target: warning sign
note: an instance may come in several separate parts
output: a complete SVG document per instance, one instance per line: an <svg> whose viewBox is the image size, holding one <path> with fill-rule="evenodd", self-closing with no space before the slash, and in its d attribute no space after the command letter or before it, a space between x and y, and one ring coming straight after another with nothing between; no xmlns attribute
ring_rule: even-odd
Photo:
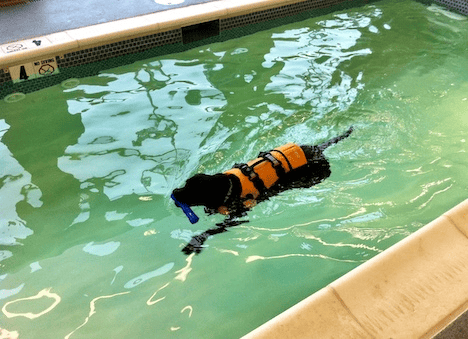
<svg viewBox="0 0 468 339"><path fill-rule="evenodd" d="M10 67L9 70L10 75L14 83L30 80L46 76L54 75L59 73L59 72L55 57L21 65Z"/></svg>
<svg viewBox="0 0 468 339"><path fill-rule="evenodd" d="M48 75L53 74L55 69L52 65L48 64L46 64L40 67L38 74L39 72L39 75Z"/></svg>
<svg viewBox="0 0 468 339"><path fill-rule="evenodd" d="M39 62L34 62L34 66L37 74L44 76L54 74L54 73L57 68L57 66L55 58L51 58L49 59L43 60Z"/></svg>

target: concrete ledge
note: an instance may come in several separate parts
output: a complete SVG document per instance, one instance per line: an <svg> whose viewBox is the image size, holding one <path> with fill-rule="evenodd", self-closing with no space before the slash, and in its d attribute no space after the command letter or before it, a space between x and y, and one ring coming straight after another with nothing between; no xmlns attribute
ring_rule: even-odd
<svg viewBox="0 0 468 339"><path fill-rule="evenodd" d="M179 8L101 24L94 25L16 42L0 45L0 69L19 65L36 60L112 43L120 41L168 31L209 21L225 19L254 12L275 8L305 1L306 0L221 0ZM32 42L36 40L41 40L41 45L36 45ZM13 46L24 46L17 48Z"/></svg>
<svg viewBox="0 0 468 339"><path fill-rule="evenodd" d="M465 201L405 239L360 266L245 336L244 339L263 338L432 338L468 308L468 200Z"/></svg>

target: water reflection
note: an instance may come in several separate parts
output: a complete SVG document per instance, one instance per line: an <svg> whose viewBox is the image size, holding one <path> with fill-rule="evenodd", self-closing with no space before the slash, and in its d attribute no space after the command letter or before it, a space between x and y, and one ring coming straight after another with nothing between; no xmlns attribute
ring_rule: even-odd
<svg viewBox="0 0 468 339"><path fill-rule="evenodd" d="M176 272L176 273L180 273L173 279L177 280L181 280L179 281L185 282L189 273L192 271L192 267L191 267L194 255L193 253L186 258L187 264L186 266Z"/></svg>
<svg viewBox="0 0 468 339"><path fill-rule="evenodd" d="M112 284L110 285L114 284L115 280L116 279L118 274L122 271L123 267L123 265L121 265L119 266L115 268L114 268L113 272L114 270L115 274L110 284Z"/></svg>
<svg viewBox="0 0 468 339"><path fill-rule="evenodd" d="M154 300L155 296L159 293L158 292L167 287L171 284L169 283L167 283L161 287L157 290L153 294L147 301L146 304L149 306L151 306L165 299L167 297L165 296Z"/></svg>
<svg viewBox="0 0 468 339"><path fill-rule="evenodd" d="M431 182L423 184L421 188L421 193L417 196L412 199L408 202L413 203L424 198L425 202L420 202L417 208L421 209L428 205L432 201L435 196L444 192L450 189L453 185L452 178L444 178L446 179L439 180L435 182ZM431 195L427 197L427 195Z"/></svg>
<svg viewBox="0 0 468 339"><path fill-rule="evenodd" d="M4 289L0 290L0 299L5 299L17 294L22 290L25 285L24 282L17 287L12 289ZM6 278L6 275L5 276Z"/></svg>
<svg viewBox="0 0 468 339"><path fill-rule="evenodd" d="M18 339L19 335L20 334L16 331L8 331L7 329L1 328L0 329L0 338L11 339Z"/></svg>
<svg viewBox="0 0 468 339"><path fill-rule="evenodd" d="M265 57L263 67L270 68L279 63L283 64L281 71L272 77L270 83L266 86L266 90L275 93L282 93L291 103L308 108L313 112L315 121L327 113L337 109L345 111L354 101L359 91L363 89L363 72L359 70L356 74L348 74L342 70L342 64L348 63L354 58L363 57L372 53L369 48L353 49L362 35L360 29L369 25L373 17L380 17L382 12L377 9L369 15L355 16L351 17L347 14L336 15L333 20L326 20L318 22L316 27L287 30L281 33L276 33L272 35L275 45ZM354 68L349 70L354 73Z"/></svg>
<svg viewBox="0 0 468 339"><path fill-rule="evenodd" d="M83 249L83 251L93 255L100 256L104 256L109 255L113 253L119 248L120 244L120 242L111 241L103 244L96 244L93 242L88 243Z"/></svg>
<svg viewBox="0 0 468 339"><path fill-rule="evenodd" d="M133 288L146 281L153 278L164 274L168 272L174 267L174 263L169 263L153 271L145 273L127 282L124 286L124 287L128 289Z"/></svg>
<svg viewBox="0 0 468 339"><path fill-rule="evenodd" d="M67 147L65 155L59 158L59 167L64 171L70 173L88 188L93 188L107 195L110 200L134 193L139 194L166 194L174 185L174 181L197 167L199 157L198 150L219 115L218 111L225 105L224 96L204 77L204 66L198 62L186 62L175 60L162 60L145 64L141 70L134 73L112 74L100 74L100 84L90 85L81 85L71 90L78 98L68 100L69 114L80 114L85 129L77 144Z"/></svg>
<svg viewBox="0 0 468 339"><path fill-rule="evenodd" d="M2 141L3 137L10 127L4 119L0 119L0 157L2 165L0 167L0 204L1 208L0 219L0 245L16 245L21 244L16 240L24 239L34 233L30 228L26 227L26 221L21 218L17 213L16 205L21 201L25 201L33 207L38 208L42 206L41 197L41 193L38 187L32 184L31 174L26 171L18 162ZM8 257L6 251L3 256L0 254L0 261Z"/></svg>
<svg viewBox="0 0 468 339"><path fill-rule="evenodd" d="M355 249L364 249L378 253L382 252L382 250L374 246L368 246L362 243L355 244L351 243L344 243L340 241L341 242L333 243L327 242L323 240L319 237L313 234L313 232L301 230L302 231L298 231L294 232L295 236L303 238L308 240L312 240L323 246L340 247L347 247Z"/></svg>
<svg viewBox="0 0 468 339"><path fill-rule="evenodd" d="M96 302L103 299L108 299L123 295L130 293L131 292L120 292L122 293L118 293L110 295L100 296L95 298L90 302L89 306L90 310L88 315L85 319L84 322L71 332L67 335L66 335L64 339L68 339L76 332L88 323L91 317L97 312L96 309Z"/></svg>
<svg viewBox="0 0 468 339"><path fill-rule="evenodd" d="M47 289L43 289L34 296L17 299L9 302L5 303L2 309L3 314L8 318L19 317L19 316L27 318L31 320L38 318L51 311L61 302L61 297L57 293L51 292L51 288ZM49 298L55 301L48 307L42 311L37 313L28 312L22 313L16 313L8 311L7 309L10 305L18 303L29 300L36 300L44 297Z"/></svg>
<svg viewBox="0 0 468 339"><path fill-rule="evenodd" d="M365 261L364 259L358 260L340 259L320 254L312 254L294 253L290 253L288 254L272 256L262 256L256 255L250 256L246 259L246 263L250 263L259 260L268 260L281 259L297 257L312 258L317 258L321 259L341 262L348 263L361 263Z"/></svg>

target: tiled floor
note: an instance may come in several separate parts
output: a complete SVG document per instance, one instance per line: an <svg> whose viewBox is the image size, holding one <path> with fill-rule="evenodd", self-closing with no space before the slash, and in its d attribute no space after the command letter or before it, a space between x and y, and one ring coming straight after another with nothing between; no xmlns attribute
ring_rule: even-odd
<svg viewBox="0 0 468 339"><path fill-rule="evenodd" d="M466 312L463 314L445 329L440 333L433 339L464 339L468 338L468 312Z"/></svg>

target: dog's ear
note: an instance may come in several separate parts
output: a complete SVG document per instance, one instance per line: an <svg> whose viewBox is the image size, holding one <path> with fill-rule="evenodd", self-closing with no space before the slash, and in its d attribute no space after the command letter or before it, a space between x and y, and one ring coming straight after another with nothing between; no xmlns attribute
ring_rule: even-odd
<svg viewBox="0 0 468 339"><path fill-rule="evenodd" d="M192 177L188 179L187 180L185 185L184 188L192 190L203 190L204 186L208 184L209 181L211 176L210 175L202 174L197 174Z"/></svg>

